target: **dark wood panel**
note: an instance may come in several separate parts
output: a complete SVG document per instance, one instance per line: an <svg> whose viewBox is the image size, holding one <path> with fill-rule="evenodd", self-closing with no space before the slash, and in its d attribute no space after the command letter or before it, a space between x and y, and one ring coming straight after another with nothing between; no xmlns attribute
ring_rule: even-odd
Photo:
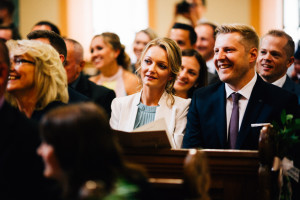
<svg viewBox="0 0 300 200"><path fill-rule="evenodd" d="M237 200L244 199L242 200L258 199L258 168L259 166L258 151L219 150L201 150L206 153L211 177L211 181L210 194L212 199ZM188 150L162 150L128 149L124 151L125 158L132 162L140 164L146 168L151 178L170 179L183 179L183 167L184 161L188 153ZM166 182L152 182L153 186L163 195L161 195L164 199L169 193L169 198L182 199L183 190L179 189L182 184Z"/></svg>

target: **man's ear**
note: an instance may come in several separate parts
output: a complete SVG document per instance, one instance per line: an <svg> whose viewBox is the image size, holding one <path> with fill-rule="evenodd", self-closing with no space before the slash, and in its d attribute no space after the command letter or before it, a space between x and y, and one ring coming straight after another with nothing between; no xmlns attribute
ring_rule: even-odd
<svg viewBox="0 0 300 200"><path fill-rule="evenodd" d="M80 69L79 73L80 72L84 69L85 63L85 61L83 59L79 64L79 71Z"/></svg>
<svg viewBox="0 0 300 200"><path fill-rule="evenodd" d="M256 48L252 48L249 50L250 60L249 59L250 63L256 62L258 54L258 49Z"/></svg>
<svg viewBox="0 0 300 200"><path fill-rule="evenodd" d="M63 64L65 60L65 59L64 55L60 54L59 55L60 59Z"/></svg>
<svg viewBox="0 0 300 200"><path fill-rule="evenodd" d="M293 64L295 60L294 56L290 57L287 64L287 68L288 68Z"/></svg>

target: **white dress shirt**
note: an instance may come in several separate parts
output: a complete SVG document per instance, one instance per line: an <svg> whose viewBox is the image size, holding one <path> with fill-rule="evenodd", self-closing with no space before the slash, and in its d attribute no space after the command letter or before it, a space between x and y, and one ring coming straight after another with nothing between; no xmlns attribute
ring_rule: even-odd
<svg viewBox="0 0 300 200"><path fill-rule="evenodd" d="M281 88L282 88L286 80L286 76L288 75L284 75L284 76L277 80L272 83L272 84L277 86Z"/></svg>
<svg viewBox="0 0 300 200"><path fill-rule="evenodd" d="M237 91L232 90L227 83L225 83L226 99L227 97L226 104L226 110L227 128L227 138L228 136L228 132L231 115L232 111L233 105L231 94L234 92L236 92L242 95L239 101L239 130L240 128L244 114L254 86L256 82L257 78L257 74L255 72L255 75L248 84L245 85L241 90Z"/></svg>
<svg viewBox="0 0 300 200"><path fill-rule="evenodd" d="M214 61L213 57L212 59L208 60L206 63L208 71L209 72L213 74L216 74L216 70L214 62Z"/></svg>

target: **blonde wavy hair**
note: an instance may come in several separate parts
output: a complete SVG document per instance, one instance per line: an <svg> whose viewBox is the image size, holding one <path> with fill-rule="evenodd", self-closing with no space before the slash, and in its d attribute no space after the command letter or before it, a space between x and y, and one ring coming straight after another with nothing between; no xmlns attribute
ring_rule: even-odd
<svg viewBox="0 0 300 200"><path fill-rule="evenodd" d="M68 103L69 97L67 87L67 77L66 72L59 57L58 52L50 45L43 43L39 41L29 40L10 40L6 43L10 53L10 57L27 54L35 60L35 70L34 74L35 82L35 88L37 92L37 102L35 108L36 110L40 110L46 107L50 102L55 101L60 101L64 103ZM6 92L6 99L14 106L18 106L15 98L11 93Z"/></svg>
<svg viewBox="0 0 300 200"><path fill-rule="evenodd" d="M169 94L169 97L171 101L171 105L173 105L175 101L174 97L173 96L175 91L174 90L174 84L181 67L182 63L181 60L182 54L180 49L176 42L166 37L161 37L163 38L157 38L149 42L144 49L142 53L140 58L137 63L139 67L137 71L140 71L142 61L146 53L151 47L156 46L160 47L166 51L167 55L168 65L168 69L169 67L172 79L168 81L165 87L165 91Z"/></svg>

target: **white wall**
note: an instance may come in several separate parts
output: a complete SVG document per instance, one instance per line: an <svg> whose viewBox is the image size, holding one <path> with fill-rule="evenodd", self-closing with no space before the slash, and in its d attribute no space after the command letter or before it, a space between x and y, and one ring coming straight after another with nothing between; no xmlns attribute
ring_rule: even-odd
<svg viewBox="0 0 300 200"><path fill-rule="evenodd" d="M92 25L92 1L90 0L67 0L67 15L68 33L67 37L77 40L83 46L84 50L84 58L89 61L89 47L91 40L93 36Z"/></svg>

